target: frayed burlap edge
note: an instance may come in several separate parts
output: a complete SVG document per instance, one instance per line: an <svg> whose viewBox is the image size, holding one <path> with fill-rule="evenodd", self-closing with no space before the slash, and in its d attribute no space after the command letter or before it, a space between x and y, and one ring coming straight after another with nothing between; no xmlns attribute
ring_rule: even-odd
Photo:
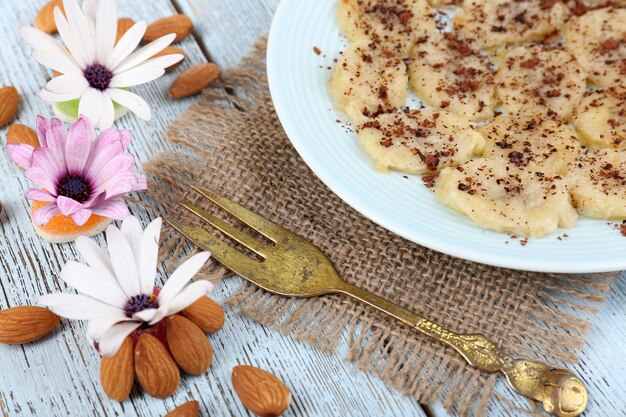
<svg viewBox="0 0 626 417"><path fill-rule="evenodd" d="M360 368L379 377L391 386L423 403L441 402L448 411L463 416L469 415L484 416L493 401L504 402L509 410L525 415L543 415L538 404L509 401L519 396L506 387L495 389L498 375L485 375L471 368L452 350L434 345L425 348L424 341L411 330L388 320L362 305L333 296L304 300L276 297L248 284L244 284L227 302L241 313L326 353L333 355L344 334L348 340L348 360L354 361ZM261 38L253 50L238 67L225 73L219 83L207 90L181 117L168 127L166 135L170 143L181 146L181 152L161 154L143 165L149 176L149 188L154 204L151 208L157 212L183 215L173 207L182 198L195 199L185 188L193 183L203 185L203 175L210 175L211 169L206 156L219 154L222 143L221 139L229 128L229 121L260 106L271 106L267 89L264 61L266 38ZM577 350L582 347L589 323L571 314L581 311L593 312L609 290L610 281L615 274L588 276L567 276L552 274L532 274L520 272L520 280L530 280L537 288L533 301L520 307L516 320L522 330L508 340L504 334L498 341L504 350L515 356L544 359L554 363L577 361ZM167 229L162 242L166 260L175 260L187 247L187 242L171 229ZM204 278L217 281L228 275L223 268L214 265L202 274Z"/></svg>

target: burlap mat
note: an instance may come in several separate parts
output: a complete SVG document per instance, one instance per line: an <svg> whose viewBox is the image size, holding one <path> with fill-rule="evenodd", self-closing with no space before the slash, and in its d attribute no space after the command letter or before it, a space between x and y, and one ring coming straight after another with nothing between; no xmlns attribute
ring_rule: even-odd
<svg viewBox="0 0 626 417"><path fill-rule="evenodd" d="M465 261L438 253L404 240L364 218L325 187L300 158L284 133L273 107L267 85L265 69L265 43L263 39L239 67L224 74L220 83L209 89L167 131L167 139L183 148L180 154L161 154L143 166L150 177L151 194L158 209L192 221L190 217L176 209L174 203L186 195L185 188L190 184L202 185L225 195L310 240L327 254L345 279L456 331L484 333L512 355L549 360L554 363L577 360L576 350L582 346L587 323L570 314L575 310L593 310L593 302L601 302L608 288L610 276L562 276L505 270ZM366 307L340 296L330 296L306 300L287 299L265 293L246 283L229 301L245 315L329 353L333 353L344 330L349 334L349 359L394 387L424 403L442 401L447 410L460 415L485 415L490 403L519 397L500 385L494 388L498 376L478 372L466 365L459 355ZM169 253L175 255L182 249L182 239L170 230ZM535 414L539 408L522 400L520 412ZM223 277L224 272L217 268L214 272Z"/></svg>

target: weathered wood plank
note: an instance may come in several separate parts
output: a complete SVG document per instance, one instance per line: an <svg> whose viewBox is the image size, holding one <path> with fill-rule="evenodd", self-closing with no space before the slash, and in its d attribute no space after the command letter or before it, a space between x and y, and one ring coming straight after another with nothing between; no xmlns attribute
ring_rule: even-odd
<svg viewBox="0 0 626 417"><path fill-rule="evenodd" d="M199 377L185 376L176 396L163 400L153 399L135 389L130 399L121 404L110 401L101 391L98 374L99 357L87 344L84 336L85 324L64 321L58 331L40 342L21 347L0 346L3 368L0 374L0 411L5 416L160 416L188 399L200 400L202 415L247 415L229 385L232 366L241 363L254 364L279 374L294 391L294 404L287 415L298 416L354 415L422 415L414 403L408 403L399 393L387 390L381 381L369 377L341 359L326 356L226 311L228 318L225 329L211 337L215 358L213 367L206 375ZM0 199L6 208L0 216L0 308L35 303L38 295L67 289L57 276L65 260L78 259L72 245L49 245L40 240L31 227L27 203L23 196L27 183L20 172L12 165L5 152L0 152ZM36 94L49 77L47 71L30 58L30 50L19 37L18 26L32 23L41 1L1 2L0 24L3 28L0 39L5 46L0 52L0 85L12 84L21 91L22 102L17 121L33 126L36 114L51 115L49 108ZM136 135L131 151L143 162L160 151L174 150L162 138L164 128L189 104L190 100L173 102L167 96L167 88L174 76L169 75L154 83L136 90L153 105L154 120L148 124L127 115L116 126L131 129ZM147 21L176 12L170 1L119 0L122 15ZM185 67L206 59L192 38L181 44L187 55ZM216 296L221 301L239 286L238 280L234 279L219 286ZM135 208L135 213L147 223L149 215ZM351 381L351 390L344 390L345 381ZM0 130L4 142L6 128Z"/></svg>
<svg viewBox="0 0 626 417"><path fill-rule="evenodd" d="M249 49L259 35L267 34L275 10L280 0L231 0L227 1L211 0L174 0L174 4L183 12L191 17L195 25L194 31L200 43L207 50L212 61L225 68L234 67Z"/></svg>
<svg viewBox="0 0 626 417"><path fill-rule="evenodd" d="M626 298L626 274L622 274L621 278L613 284L613 291L607 299L606 304L596 316L582 312L578 315L592 319L592 325L579 364L572 368L583 377L589 388L590 394L589 416L626 416L626 361L624 361L624 352L626 344L626 311L623 303ZM211 59L225 67L231 67L237 65L237 60L247 52L257 36L268 32L273 12L280 0L245 0L234 1L212 0L175 0L179 9L191 16L196 25L195 33L200 43L210 51ZM434 415L441 416L448 415L440 404L433 407L426 407ZM500 406L490 410L490 415L497 416L512 415ZM352 391L349 382L344 384L346 390ZM513 399L518 404L523 404L523 400ZM414 400L406 398L408 404Z"/></svg>

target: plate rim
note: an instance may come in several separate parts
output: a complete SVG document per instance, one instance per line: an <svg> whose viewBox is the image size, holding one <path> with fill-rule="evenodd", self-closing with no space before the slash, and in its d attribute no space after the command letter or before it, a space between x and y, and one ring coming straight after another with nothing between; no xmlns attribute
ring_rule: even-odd
<svg viewBox="0 0 626 417"><path fill-rule="evenodd" d="M424 234L417 237L404 232L389 219L378 215L374 210L370 210L367 204L362 204L357 195L351 194L344 184L334 179L304 147L303 143L298 138L298 128L292 119L288 117L288 107L281 94L277 94L277 66L272 63L278 55L274 52L278 47L278 27L286 12L288 3L295 0L281 0L273 16L267 40L266 67L268 84L273 104L280 122L289 140L305 163L324 184L328 188L343 201L359 213L380 226L409 241L447 255L466 260L496 267L532 272L572 274L617 272L626 269L626 255L621 262L617 258L610 261L603 259L595 261L585 260L585 264L573 261L564 265L562 260L555 262L549 262L543 259L533 260L530 264L528 258L517 258L513 255L492 255L481 247L478 241L476 246L460 248L438 240Z"/></svg>

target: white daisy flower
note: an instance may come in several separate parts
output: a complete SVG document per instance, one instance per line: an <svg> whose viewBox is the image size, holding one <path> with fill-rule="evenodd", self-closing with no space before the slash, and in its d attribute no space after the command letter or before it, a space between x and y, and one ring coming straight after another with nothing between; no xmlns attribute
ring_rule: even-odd
<svg viewBox="0 0 626 417"><path fill-rule="evenodd" d="M155 325L165 318L181 311L215 288L208 280L201 280L188 284L210 257L210 252L199 252L179 266L161 288L155 286L159 240L162 221L159 217L150 223L144 231L135 216L127 216L119 229L111 224L106 231L109 255L92 239L80 236L76 241L76 247L89 265L73 262L66 263L61 272L61 279L82 294L55 293L42 296L38 303L49 308L58 315L69 319L90 321L87 331L87 339L104 356L113 356L127 337L136 330Z"/></svg>
<svg viewBox="0 0 626 417"><path fill-rule="evenodd" d="M31 56L41 64L63 74L49 81L39 94L43 100L56 104L79 99L77 114L86 115L100 130L111 127L116 116L116 107L122 106L132 111L141 119L150 120L151 116L150 108L144 99L128 90L131 87L152 81L164 74L166 68L184 59L182 54L171 54L154 58L152 57L169 45L175 38L175 34L168 34L136 50L147 28L146 22L141 21L132 26L116 44L117 24L117 8L115 0L100 0L98 4L93 0L84 0L82 9L75 0L63 0L65 16L59 7L55 7L54 16L57 28L64 45L60 45L49 35L33 27L21 27L21 34L35 48Z"/></svg>

